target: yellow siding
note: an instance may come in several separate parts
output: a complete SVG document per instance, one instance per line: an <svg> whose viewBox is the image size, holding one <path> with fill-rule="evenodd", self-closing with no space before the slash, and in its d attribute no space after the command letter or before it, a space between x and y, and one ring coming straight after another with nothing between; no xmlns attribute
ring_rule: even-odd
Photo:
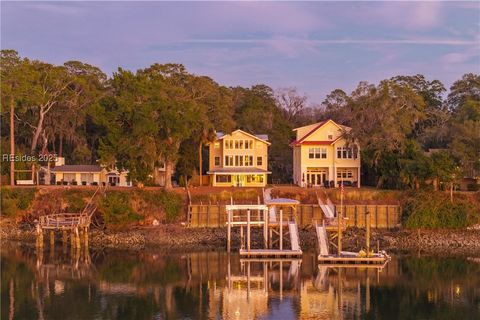
<svg viewBox="0 0 480 320"><path fill-rule="evenodd" d="M337 170L348 170L352 173L352 177L348 178L340 178L339 180L357 181L360 186L360 168L361 164L360 155L360 151L358 147L357 158L337 158L337 147L343 147L347 145L347 141L341 137L344 131L332 121L329 121L317 130L304 139L305 144L293 147L293 170L294 174L293 179L295 184L304 186L307 179L307 171L312 172L321 169L326 172L326 180L333 180L336 187L337 185ZM309 158L309 152L310 148L317 148L326 149L327 154L325 158ZM299 128L302 130L297 130L297 140L301 139L319 124ZM332 144L325 144L325 141L332 141ZM323 143L314 144L315 141L322 141ZM305 133L299 136L299 132Z"/></svg>
<svg viewBox="0 0 480 320"><path fill-rule="evenodd" d="M209 144L209 171L214 171L223 168L249 168L253 169L256 168L267 171L268 169L268 148L269 144L264 141L255 138L240 131L236 131L230 135L226 135L223 139L215 141ZM225 166L225 156L232 156L235 160L235 156L249 157L253 157L253 166ZM232 140L235 146L235 141L240 141L245 142L245 140L252 141L252 148L247 149L243 148L242 149L228 148L226 146L226 141ZM264 183L252 182L245 184L247 186L265 186L267 181L266 175L264 175ZM229 186L233 185L233 182L223 183L215 182L212 176L212 185L221 186ZM220 161L219 165L215 166L215 157L219 157ZM262 157L261 165L258 165L257 158Z"/></svg>
<svg viewBox="0 0 480 320"><path fill-rule="evenodd" d="M333 141L342 135L342 130L336 125L331 121L330 121L317 130L305 139L304 141ZM332 139L327 138L330 135L332 135Z"/></svg>

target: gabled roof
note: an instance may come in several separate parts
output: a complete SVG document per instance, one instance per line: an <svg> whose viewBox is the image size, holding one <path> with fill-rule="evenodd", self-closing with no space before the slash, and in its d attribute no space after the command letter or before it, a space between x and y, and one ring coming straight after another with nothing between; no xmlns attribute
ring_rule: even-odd
<svg viewBox="0 0 480 320"><path fill-rule="evenodd" d="M340 125L331 119L329 119L313 124L316 126L301 138L290 143L290 146L301 145L299 144L322 145L328 145L332 144L337 141L340 137L334 140L330 141L304 141L304 140L326 124L330 122L332 123L340 129L345 131L349 131L351 128L346 126ZM292 130L295 131L304 128L309 126L302 126L304 127L299 127ZM308 125L311 126L313 125Z"/></svg>
<svg viewBox="0 0 480 320"><path fill-rule="evenodd" d="M226 134L222 132L216 132L216 136L217 140L221 140L227 136L231 135L236 132L240 132L245 134L257 140L264 142L269 145L272 144L268 142L268 135L266 134L251 134L240 129L236 129L238 130L235 130L231 133L230 134Z"/></svg>
<svg viewBox="0 0 480 320"><path fill-rule="evenodd" d="M98 165L63 165L61 166L53 167L52 172L73 172L78 173L76 172L84 173L101 172L102 168Z"/></svg>

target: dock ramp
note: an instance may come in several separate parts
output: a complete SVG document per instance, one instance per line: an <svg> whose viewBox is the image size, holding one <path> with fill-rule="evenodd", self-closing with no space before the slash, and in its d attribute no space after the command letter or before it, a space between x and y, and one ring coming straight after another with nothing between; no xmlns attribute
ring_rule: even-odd
<svg viewBox="0 0 480 320"><path fill-rule="evenodd" d="M333 219L334 217L334 211L331 206L324 204L320 204L322 211L327 219Z"/></svg>
<svg viewBox="0 0 480 320"><path fill-rule="evenodd" d="M300 250L298 230L296 222L291 221L288 225L289 226L289 230L291 243L291 250L296 250L294 251Z"/></svg>
<svg viewBox="0 0 480 320"><path fill-rule="evenodd" d="M328 238L325 226L323 225L318 225L317 223L316 227L316 231L318 243L318 246L320 253L321 256L327 256L329 255L328 244Z"/></svg>
<svg viewBox="0 0 480 320"><path fill-rule="evenodd" d="M332 201L330 200L325 192L322 194L321 192L320 194L316 192L317 201L324 215L327 219L334 219L335 215L335 207Z"/></svg>

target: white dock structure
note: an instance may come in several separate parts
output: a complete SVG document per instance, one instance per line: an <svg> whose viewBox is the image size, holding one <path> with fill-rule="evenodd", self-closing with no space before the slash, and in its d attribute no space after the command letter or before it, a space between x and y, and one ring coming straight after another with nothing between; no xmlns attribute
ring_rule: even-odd
<svg viewBox="0 0 480 320"><path fill-rule="evenodd" d="M248 257L257 257L262 256L267 257L298 256L302 254L297 224L295 217L296 207L300 202L290 199L265 199L265 204L249 205L238 205L232 204L226 206L227 216L227 252L231 252L232 228L239 227L240 231L241 244L239 252L241 256ZM252 232L262 233L263 245L259 248L254 248L252 244ZM286 217L282 207L292 207L294 214L287 216Z"/></svg>
<svg viewBox="0 0 480 320"><path fill-rule="evenodd" d="M321 256L327 256L329 255L329 251L328 247L329 245L329 241L325 225L322 225L316 224L316 231L318 243L318 246L320 253Z"/></svg>

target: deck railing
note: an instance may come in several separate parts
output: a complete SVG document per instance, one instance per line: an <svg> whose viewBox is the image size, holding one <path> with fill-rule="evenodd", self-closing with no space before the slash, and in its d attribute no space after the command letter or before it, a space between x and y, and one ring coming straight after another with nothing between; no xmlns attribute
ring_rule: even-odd
<svg viewBox="0 0 480 320"><path fill-rule="evenodd" d="M64 213L58 214L52 214L39 217L39 221L41 228L46 229L72 229L78 227L87 227L90 223L90 217L85 215Z"/></svg>

